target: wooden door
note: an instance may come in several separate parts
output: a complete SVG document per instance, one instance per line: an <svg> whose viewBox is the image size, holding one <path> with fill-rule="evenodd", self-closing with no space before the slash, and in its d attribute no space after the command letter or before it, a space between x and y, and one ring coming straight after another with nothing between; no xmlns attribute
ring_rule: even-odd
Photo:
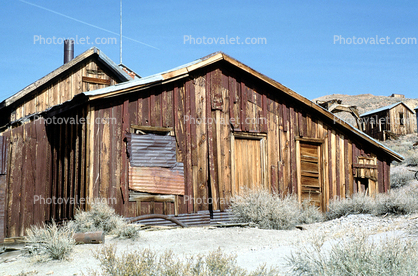
<svg viewBox="0 0 418 276"><path fill-rule="evenodd" d="M245 189L258 189L265 188L264 185L263 172L264 166L263 162L264 150L262 140L258 139L237 138L236 136L233 143L234 145L233 155L234 161L233 176L232 178L235 183L233 183L233 195L239 194Z"/></svg>
<svg viewBox="0 0 418 276"><path fill-rule="evenodd" d="M298 193L300 201L309 200L311 204L317 206L323 211L325 207L323 203L323 190L324 190L322 177L321 174L322 169L321 160L321 144L308 142L299 141L299 147L298 154L299 152L298 181Z"/></svg>

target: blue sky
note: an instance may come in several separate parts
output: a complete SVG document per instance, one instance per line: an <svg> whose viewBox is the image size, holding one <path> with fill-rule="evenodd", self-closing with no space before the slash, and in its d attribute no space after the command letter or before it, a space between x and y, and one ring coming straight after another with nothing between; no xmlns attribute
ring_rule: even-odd
<svg viewBox="0 0 418 276"><path fill-rule="evenodd" d="M353 95L368 93L387 96L393 93L401 93L410 98L417 98L418 80L418 16L418 1L412 1L242 1L131 1L123 0L123 33L127 38L123 38L123 63L143 77L173 68L205 56L216 51L222 51L260 72L278 81L306 97L312 99L323 95L340 93ZM75 56L95 45L114 61L119 64L119 0L85 1L3 0L0 4L0 74L2 82L0 90L0 102L62 65L63 59L63 44L46 44L48 38L89 37L92 44L75 44ZM240 44L196 44L203 38L221 39L227 37L240 37ZM116 38L117 44L94 44L96 39ZM264 44L244 44L246 38L265 38ZM409 44L396 44L395 38L413 38ZM377 37L384 40L385 44L369 44ZM195 43L184 42L186 36L195 38ZM346 39L345 43L334 42L336 36ZM41 37L45 39L45 43L34 42Z"/></svg>

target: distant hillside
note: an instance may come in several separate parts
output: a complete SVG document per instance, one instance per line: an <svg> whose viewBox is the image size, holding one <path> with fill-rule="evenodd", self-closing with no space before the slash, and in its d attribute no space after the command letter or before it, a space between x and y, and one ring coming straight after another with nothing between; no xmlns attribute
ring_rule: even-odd
<svg viewBox="0 0 418 276"><path fill-rule="evenodd" d="M338 99L342 100L342 104L347 105L352 105L357 106L359 111L360 115L366 112L390 105L400 101L404 102L407 105L413 110L418 106L418 99L413 99L393 97L379 96L375 96L371 94L365 94L350 96L352 95L335 94L331 94L333 95L328 95L317 98L312 100L314 102L318 101L316 100L325 101L334 99Z"/></svg>

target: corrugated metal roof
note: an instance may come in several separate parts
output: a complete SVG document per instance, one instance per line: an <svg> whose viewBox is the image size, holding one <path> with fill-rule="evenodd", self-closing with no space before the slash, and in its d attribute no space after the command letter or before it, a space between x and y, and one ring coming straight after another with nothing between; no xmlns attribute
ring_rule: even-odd
<svg viewBox="0 0 418 276"><path fill-rule="evenodd" d="M370 111L360 115L360 117L362 117L377 113L384 111L389 110L395 107L400 104L402 104L406 106L412 113L416 113L404 103L402 102L397 102L397 103L387 106L377 109Z"/></svg>
<svg viewBox="0 0 418 276"><path fill-rule="evenodd" d="M100 95L125 89L138 86L152 83L164 80L161 74L156 74L150 76L137 79L117 84L100 89L95 90L81 93L79 94L83 94L86 96L93 96Z"/></svg>
<svg viewBox="0 0 418 276"><path fill-rule="evenodd" d="M105 64L106 64L109 69L110 69L117 75L122 79L127 79L125 80L129 81L133 78L119 66L114 62L107 56L101 51L97 48L95 47L91 48L93 49L98 53L99 59L100 60Z"/></svg>
<svg viewBox="0 0 418 276"><path fill-rule="evenodd" d="M109 86L101 89L81 93L87 96L95 96L109 93L138 86L149 84L160 81L164 81L163 74L164 74L184 68L198 63L202 61L202 59L199 59L194 61L174 68L169 70L152 75L138 79L133 80L128 82L122 83L117 84L113 86Z"/></svg>

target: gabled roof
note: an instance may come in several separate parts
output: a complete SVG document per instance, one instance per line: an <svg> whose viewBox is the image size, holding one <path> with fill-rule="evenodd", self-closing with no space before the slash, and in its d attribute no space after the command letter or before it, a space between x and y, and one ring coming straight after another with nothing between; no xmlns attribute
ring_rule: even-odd
<svg viewBox="0 0 418 276"><path fill-rule="evenodd" d="M128 81L133 79L127 73L96 47L92 47L86 51L76 57L69 62L61 66L47 75L36 81L10 97L6 99L0 103L0 109L9 106L15 102L29 94L35 90L39 87L47 83L56 77L69 70L73 67L82 62L93 55L97 55L99 60L118 77L120 81Z"/></svg>
<svg viewBox="0 0 418 276"><path fill-rule="evenodd" d="M221 52L218 52L208 56L164 72L128 82L122 83L96 90L81 93L75 96L73 101L75 105L80 104L80 98L84 101L92 101L99 99L108 98L146 89L156 85L167 83L188 77L190 72L220 61L226 62L239 69L244 71L281 91L307 107L319 113L333 121L335 125L343 128L351 132L355 136L361 140L374 146L389 155L394 160L401 161L405 158L359 130L350 124L340 119L336 119L335 115L318 105L276 81L258 72L244 64ZM52 109L47 112L62 112L62 105Z"/></svg>
<svg viewBox="0 0 418 276"><path fill-rule="evenodd" d="M407 109L411 111L411 113L415 113L414 110L413 110L404 103L402 102L397 102L397 103L387 106L377 109L361 114L360 117L368 116L373 114L388 110L389 110L399 105L399 104L403 104Z"/></svg>

